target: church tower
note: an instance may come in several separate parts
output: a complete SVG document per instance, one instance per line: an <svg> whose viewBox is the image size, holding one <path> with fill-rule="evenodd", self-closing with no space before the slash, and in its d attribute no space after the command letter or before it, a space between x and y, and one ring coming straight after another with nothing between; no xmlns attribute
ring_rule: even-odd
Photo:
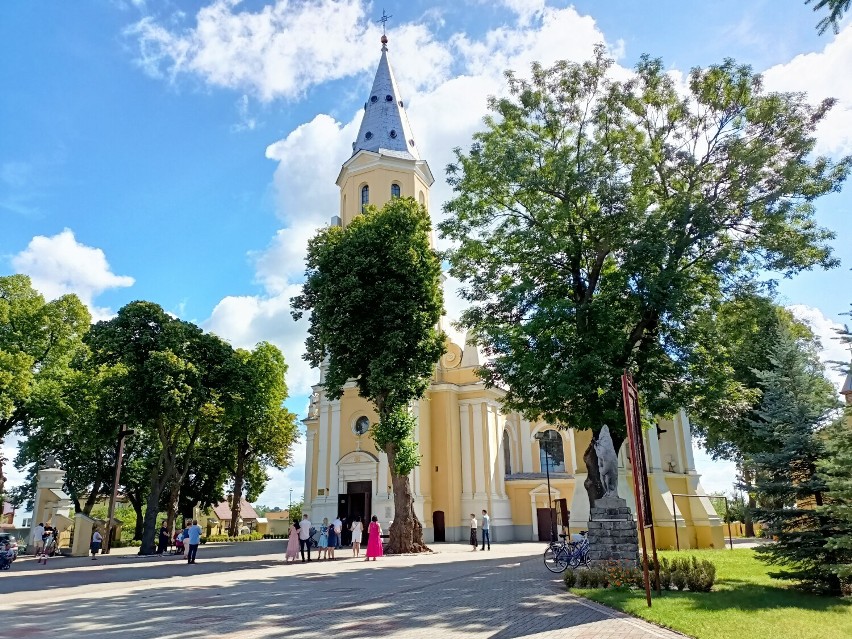
<svg viewBox="0 0 852 639"><path fill-rule="evenodd" d="M380 60L369 96L364 104L364 113L357 137L352 146L353 154L343 165L336 182L340 190L340 222L346 227L369 203L380 208L393 197L412 197L429 210L429 191L434 179L426 161L421 158L388 57L387 37L383 34Z"/></svg>

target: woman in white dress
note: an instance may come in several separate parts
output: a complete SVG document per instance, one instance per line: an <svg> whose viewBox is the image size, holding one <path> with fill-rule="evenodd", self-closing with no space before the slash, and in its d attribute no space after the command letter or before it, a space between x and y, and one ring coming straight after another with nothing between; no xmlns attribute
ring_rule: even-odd
<svg viewBox="0 0 852 639"><path fill-rule="evenodd" d="M360 549L363 529L363 525L360 516L356 516L354 521L351 525L350 529L352 533L352 539L353 557L360 557Z"/></svg>

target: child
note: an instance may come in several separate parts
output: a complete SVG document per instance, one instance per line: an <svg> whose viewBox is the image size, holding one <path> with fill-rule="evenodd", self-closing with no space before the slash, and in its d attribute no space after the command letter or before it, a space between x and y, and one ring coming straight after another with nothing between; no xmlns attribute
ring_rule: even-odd
<svg viewBox="0 0 852 639"><path fill-rule="evenodd" d="M476 551L478 549L477 530L477 521L474 513L470 513L470 543L472 546L472 551Z"/></svg>

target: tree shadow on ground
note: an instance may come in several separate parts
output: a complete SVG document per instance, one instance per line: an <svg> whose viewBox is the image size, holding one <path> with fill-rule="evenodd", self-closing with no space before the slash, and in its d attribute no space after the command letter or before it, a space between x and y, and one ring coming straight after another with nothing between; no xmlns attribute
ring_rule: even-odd
<svg viewBox="0 0 852 639"><path fill-rule="evenodd" d="M362 569L330 574L304 573L232 580L228 584L182 587L172 579L164 579L163 587L141 589L136 593L75 595L61 601L48 600L37 604L2 605L5 618L14 620L13 628L0 623L0 637L61 637L84 633L88 639L119 636L139 638L179 636L186 638L220 636L283 637L290 639L324 636L347 639L407 633L428 637L464 630L498 639L511 639L598 622L608 617L555 589L558 581L541 567L536 556L487 559L465 567L459 562L398 566L372 562ZM235 570L260 567L264 562L247 561L228 564L229 579Z"/></svg>

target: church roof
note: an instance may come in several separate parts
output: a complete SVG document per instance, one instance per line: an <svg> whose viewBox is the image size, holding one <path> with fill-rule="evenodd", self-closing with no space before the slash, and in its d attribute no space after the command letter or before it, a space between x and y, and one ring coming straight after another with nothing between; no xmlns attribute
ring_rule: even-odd
<svg viewBox="0 0 852 639"><path fill-rule="evenodd" d="M364 116L356 139L353 143L353 155L364 150L404 159L420 160L411 128L388 58L387 37L382 35L382 52L370 94L364 106Z"/></svg>

